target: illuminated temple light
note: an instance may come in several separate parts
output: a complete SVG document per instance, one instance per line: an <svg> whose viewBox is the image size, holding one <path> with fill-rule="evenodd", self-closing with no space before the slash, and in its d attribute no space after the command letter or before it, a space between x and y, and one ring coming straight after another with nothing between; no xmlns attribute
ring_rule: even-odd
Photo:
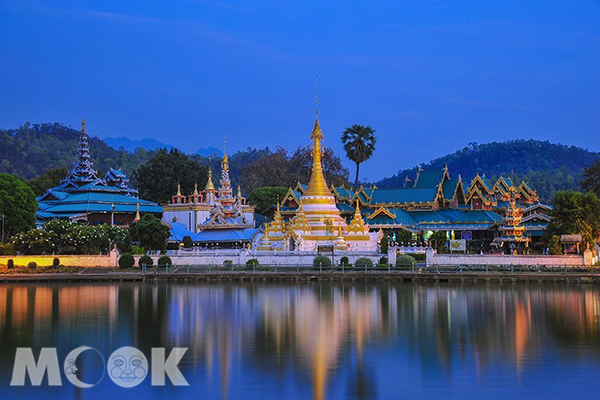
<svg viewBox="0 0 600 400"><path fill-rule="evenodd" d="M376 251L383 232L369 232L369 227L364 221L358 207L349 226L346 221L341 215L336 203L336 199L325 179L322 166L322 146L321 142L324 138L317 114L311 135L312 145L312 163L311 174L308 185L298 200L298 205L287 223L283 217L279 202L272 222L265 224L265 231L257 250L278 251L314 251L324 247L342 251ZM291 188L286 198L290 196Z"/></svg>

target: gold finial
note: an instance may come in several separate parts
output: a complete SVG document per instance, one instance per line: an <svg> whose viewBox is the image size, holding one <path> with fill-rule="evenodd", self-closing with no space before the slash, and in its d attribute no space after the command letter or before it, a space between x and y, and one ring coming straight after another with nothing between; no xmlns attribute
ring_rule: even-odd
<svg viewBox="0 0 600 400"><path fill-rule="evenodd" d="M321 146L320 141L324 138L319 123L318 119L317 117L315 123L311 137L313 141L313 162L310 180L309 181L308 186L304 194L308 196L332 196L331 192L326 183L322 169L321 158Z"/></svg>
<svg viewBox="0 0 600 400"><path fill-rule="evenodd" d="M238 185L237 198L240 199L242 198L241 187L242 186Z"/></svg>
<svg viewBox="0 0 600 400"><path fill-rule="evenodd" d="M318 89L318 75L316 75L316 81L315 85L316 93L315 98L316 114L318 117L319 110L319 106Z"/></svg>
<svg viewBox="0 0 600 400"><path fill-rule="evenodd" d="M198 195L199 193L198 194L198 189L197 182L195 182L194 187L194 191L193 195Z"/></svg>
<svg viewBox="0 0 600 400"><path fill-rule="evenodd" d="M82 117L81 130L82 133L86 133L85 127L86 123L85 121L85 117Z"/></svg>
<svg viewBox="0 0 600 400"><path fill-rule="evenodd" d="M134 220L135 223L141 219L140 212L140 206L139 201L136 205L136 214Z"/></svg>
<svg viewBox="0 0 600 400"><path fill-rule="evenodd" d="M214 186L212 180L212 170L209 165L208 174L208 176L206 185L205 190L214 190Z"/></svg>
<svg viewBox="0 0 600 400"><path fill-rule="evenodd" d="M340 222L338 225L338 237L343 237L342 233L342 229L341 224Z"/></svg>
<svg viewBox="0 0 600 400"><path fill-rule="evenodd" d="M224 136L224 149L222 161L222 169L223 171L227 171L229 170L228 165L228 159L226 145L226 136Z"/></svg>
<svg viewBox="0 0 600 400"><path fill-rule="evenodd" d="M179 196L183 195L181 193L181 187L179 182L178 181L177 188L177 195Z"/></svg>

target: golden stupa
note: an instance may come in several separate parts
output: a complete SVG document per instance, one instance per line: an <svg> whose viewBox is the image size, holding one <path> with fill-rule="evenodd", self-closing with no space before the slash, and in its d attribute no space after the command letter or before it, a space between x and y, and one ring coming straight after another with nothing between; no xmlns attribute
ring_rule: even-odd
<svg viewBox="0 0 600 400"><path fill-rule="evenodd" d="M323 135L317 115L311 136L313 161L310 179L306 190L300 198L300 203L293 216L288 223L283 220L278 203L273 222L265 224L265 231L257 250L304 251L315 251L326 248L330 248L342 251L377 251L381 233L377 232L371 233L361 214L357 203L355 214L350 224L341 216L334 197L329 188L324 177L321 160Z"/></svg>

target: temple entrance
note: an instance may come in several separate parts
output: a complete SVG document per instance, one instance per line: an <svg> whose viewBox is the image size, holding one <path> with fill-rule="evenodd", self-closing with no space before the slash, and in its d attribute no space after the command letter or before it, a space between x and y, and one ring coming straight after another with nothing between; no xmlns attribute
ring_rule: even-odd
<svg viewBox="0 0 600 400"><path fill-rule="evenodd" d="M294 237L290 235L288 243L288 247L289 251L294 251L296 246Z"/></svg>

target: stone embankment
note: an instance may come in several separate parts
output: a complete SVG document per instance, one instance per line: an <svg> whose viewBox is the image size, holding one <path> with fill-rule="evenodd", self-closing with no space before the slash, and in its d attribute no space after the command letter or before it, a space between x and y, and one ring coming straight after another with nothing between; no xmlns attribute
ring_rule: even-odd
<svg viewBox="0 0 600 400"><path fill-rule="evenodd" d="M592 271L585 273L560 273L556 272L550 273L521 272L517 273L470 273L400 272L396 271L344 272L325 271L287 272L232 272L226 271L194 273L149 273L104 271L100 273L95 269L74 273L21 274L5 275L0 275L0 283L19 282L83 282L87 283L98 282L187 282L222 283L242 282L257 283L275 282L286 283L308 283L312 282L331 283L378 282L384 283L415 282L476 283L510 284L520 282L539 284L560 284L564 283L585 284L600 284L600 272Z"/></svg>

